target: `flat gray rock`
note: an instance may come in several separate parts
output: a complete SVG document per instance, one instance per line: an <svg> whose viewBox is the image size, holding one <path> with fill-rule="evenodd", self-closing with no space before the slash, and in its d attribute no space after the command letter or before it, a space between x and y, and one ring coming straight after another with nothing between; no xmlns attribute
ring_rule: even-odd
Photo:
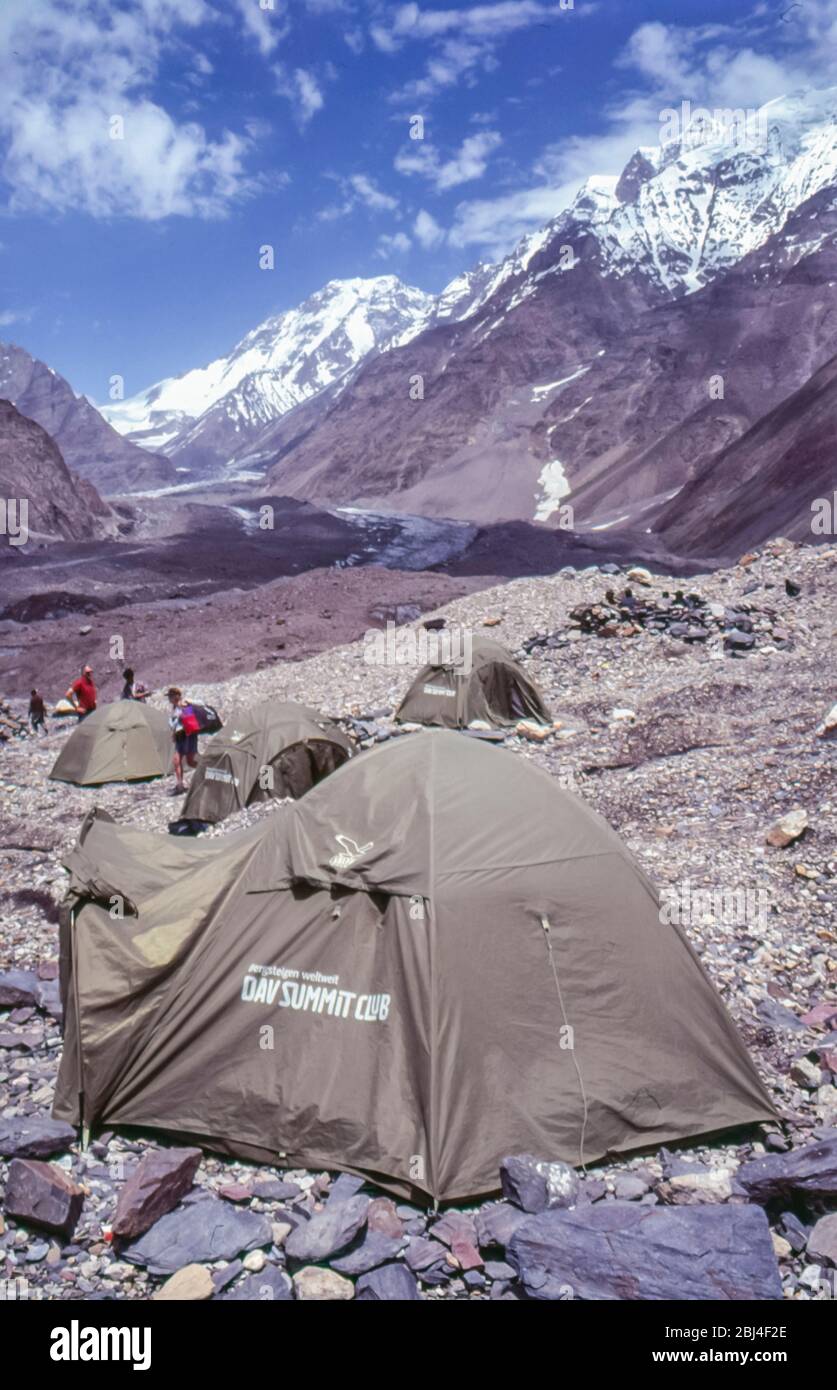
<svg viewBox="0 0 837 1390"><path fill-rule="evenodd" d="M288 1258L301 1263L315 1263L326 1260L346 1249L365 1226L369 1201L368 1197L352 1196L329 1204L307 1222L299 1224L288 1236L285 1247Z"/></svg>
<svg viewBox="0 0 837 1390"><path fill-rule="evenodd" d="M163 1216L137 1241L123 1251L120 1258L131 1263L145 1265L153 1274L170 1274L191 1263L205 1263L222 1259L232 1260L241 1253L272 1244L271 1223L263 1216L248 1210L242 1210L222 1200L209 1196L183 1205L180 1209Z"/></svg>
<svg viewBox="0 0 837 1390"><path fill-rule="evenodd" d="M362 1276L357 1282L354 1301L419 1301L421 1297L416 1279L410 1270L403 1264L389 1264Z"/></svg>
<svg viewBox="0 0 837 1390"><path fill-rule="evenodd" d="M358 1247L331 1261L331 1267L339 1273L352 1276L364 1274L396 1258L406 1244L406 1237L391 1237L380 1231L370 1230Z"/></svg>
<svg viewBox="0 0 837 1390"><path fill-rule="evenodd" d="M737 1172L737 1180L752 1200L759 1202L800 1193L823 1197L837 1197L837 1138L827 1138L815 1144L781 1154L767 1156L744 1164Z"/></svg>
<svg viewBox="0 0 837 1390"><path fill-rule="evenodd" d="M28 1116L0 1119L0 1156L7 1158L45 1158L57 1153L64 1153L77 1138L76 1130L67 1123L47 1117Z"/></svg>
<svg viewBox="0 0 837 1390"><path fill-rule="evenodd" d="M39 982L37 974L33 971L14 969L0 973L0 1008L38 1005L38 988Z"/></svg>
<svg viewBox="0 0 837 1390"><path fill-rule="evenodd" d="M782 1298L782 1286L766 1216L759 1207L742 1205L663 1208L616 1201L588 1206L579 1211L550 1210L531 1217L513 1234L507 1259L517 1272L529 1297L546 1300L570 1299L599 1300L777 1300Z"/></svg>

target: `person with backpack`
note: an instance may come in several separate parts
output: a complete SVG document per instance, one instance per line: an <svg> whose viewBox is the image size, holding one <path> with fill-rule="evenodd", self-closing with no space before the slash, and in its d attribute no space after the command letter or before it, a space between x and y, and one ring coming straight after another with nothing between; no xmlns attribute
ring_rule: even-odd
<svg viewBox="0 0 837 1390"><path fill-rule="evenodd" d="M175 786L171 794L176 795L186 791L183 775L184 758L188 766L193 768L197 765L198 737L200 733L214 733L222 728L222 722L216 710L211 706L185 700L181 688L171 686L166 693L172 708L172 713L169 721L175 746L174 757Z"/></svg>
<svg viewBox="0 0 837 1390"><path fill-rule="evenodd" d="M171 707L170 724L174 746L174 763L175 785L171 794L176 795L185 793L186 787L184 780L184 759L190 768L195 768L197 764L199 721L192 706L184 700L182 689L171 686L166 693Z"/></svg>
<svg viewBox="0 0 837 1390"><path fill-rule="evenodd" d="M147 699L150 693L142 682L135 682L134 672L132 668L128 667L122 673L124 683L120 698L124 700L134 700L143 701Z"/></svg>

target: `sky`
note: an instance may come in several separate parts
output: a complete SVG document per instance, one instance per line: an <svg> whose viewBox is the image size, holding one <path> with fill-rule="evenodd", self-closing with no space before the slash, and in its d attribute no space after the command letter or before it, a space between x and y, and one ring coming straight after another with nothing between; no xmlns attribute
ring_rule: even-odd
<svg viewBox="0 0 837 1390"><path fill-rule="evenodd" d="M484 3L382 3L378 0L0 0L0 339L24 346L98 403L107 403L110 378L122 376L126 395L222 355L268 315L293 307L331 279L392 274L432 294L479 260L494 260L569 204L586 176L618 173L638 145L659 143L662 111L682 103L751 108L796 88L837 83L837 0L488 0Z"/></svg>

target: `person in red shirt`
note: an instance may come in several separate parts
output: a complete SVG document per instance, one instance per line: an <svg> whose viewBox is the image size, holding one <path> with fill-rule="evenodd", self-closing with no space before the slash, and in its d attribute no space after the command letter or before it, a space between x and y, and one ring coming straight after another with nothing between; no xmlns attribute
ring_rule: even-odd
<svg viewBox="0 0 837 1390"><path fill-rule="evenodd" d="M93 678L92 668L87 664L83 669L81 677L74 682L66 692L65 698L71 701L77 711L80 722L97 708L97 693Z"/></svg>

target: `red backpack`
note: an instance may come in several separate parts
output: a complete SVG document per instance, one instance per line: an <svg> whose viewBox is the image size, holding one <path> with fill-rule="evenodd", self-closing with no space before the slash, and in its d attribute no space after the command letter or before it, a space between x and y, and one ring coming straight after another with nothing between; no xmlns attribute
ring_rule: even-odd
<svg viewBox="0 0 837 1390"><path fill-rule="evenodd" d="M195 710L192 705L184 705L180 714L180 722L183 733L189 735L200 732L201 725Z"/></svg>

